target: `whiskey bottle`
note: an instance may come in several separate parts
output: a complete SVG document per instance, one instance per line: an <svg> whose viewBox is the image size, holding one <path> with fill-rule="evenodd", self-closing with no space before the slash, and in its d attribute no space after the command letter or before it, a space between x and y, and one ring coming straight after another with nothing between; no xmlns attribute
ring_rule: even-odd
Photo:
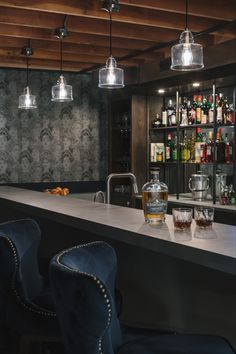
<svg viewBox="0 0 236 354"><path fill-rule="evenodd" d="M222 136L222 130L220 127L219 129L216 136L216 162L220 163L224 163L225 161L225 143Z"/></svg>
<svg viewBox="0 0 236 354"><path fill-rule="evenodd" d="M198 98L196 110L196 124L201 124L202 108L202 96L200 95L199 94Z"/></svg>
<svg viewBox="0 0 236 354"><path fill-rule="evenodd" d="M213 162L213 144L214 146L213 139L213 132L211 131L209 131L208 140L206 147L206 162Z"/></svg>
<svg viewBox="0 0 236 354"><path fill-rule="evenodd" d="M202 139L202 135L201 128L197 128L196 138L195 147L195 161L196 163L200 163L201 161L201 149Z"/></svg>
<svg viewBox="0 0 236 354"><path fill-rule="evenodd" d="M177 149L178 151L177 146L178 146L177 143L177 135L175 135L174 140L173 146L172 149L172 161L177 161L178 156L177 153Z"/></svg>
<svg viewBox="0 0 236 354"><path fill-rule="evenodd" d="M166 162L168 162L172 161L172 151L173 147L171 135L172 134L168 134L167 144L166 144L165 148L165 152Z"/></svg>
<svg viewBox="0 0 236 354"><path fill-rule="evenodd" d="M204 96L203 98L201 108L201 124L206 124L208 120L208 113L207 100Z"/></svg>
<svg viewBox="0 0 236 354"><path fill-rule="evenodd" d="M216 110L217 114L216 121L217 119L217 124L222 124L223 122L223 106L224 104L223 95L224 94L220 93L218 98L216 100Z"/></svg>
<svg viewBox="0 0 236 354"><path fill-rule="evenodd" d="M173 125L172 122L173 121L172 116L175 115L175 109L173 105L173 101L171 100L169 100L167 108L167 120L168 126L172 127L171 126Z"/></svg>
<svg viewBox="0 0 236 354"><path fill-rule="evenodd" d="M208 98L208 120L209 124L213 124L214 122L214 115L213 102L213 98L211 94Z"/></svg>
<svg viewBox="0 0 236 354"><path fill-rule="evenodd" d="M164 183L159 181L159 169L155 168L150 171L151 175L151 180L143 185L142 190L142 204L144 213L145 221L148 223L161 223L165 221L165 216L167 212L168 194L168 186Z"/></svg>
<svg viewBox="0 0 236 354"><path fill-rule="evenodd" d="M189 124L188 119L188 108L187 99L185 96L183 99L183 103L181 107L181 112L180 110L181 114L180 125L183 126L187 126Z"/></svg>

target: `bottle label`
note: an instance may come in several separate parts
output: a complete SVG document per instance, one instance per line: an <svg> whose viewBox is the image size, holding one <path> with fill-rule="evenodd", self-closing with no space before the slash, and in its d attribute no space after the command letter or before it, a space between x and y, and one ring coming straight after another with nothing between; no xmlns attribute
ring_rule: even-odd
<svg viewBox="0 0 236 354"><path fill-rule="evenodd" d="M209 123L213 123L214 121L214 112L211 108L208 113L209 121Z"/></svg>
<svg viewBox="0 0 236 354"><path fill-rule="evenodd" d="M170 160L171 156L171 154L170 156L171 151L169 146L166 146L166 160Z"/></svg>
<svg viewBox="0 0 236 354"><path fill-rule="evenodd" d="M207 156L211 156L211 146L207 146Z"/></svg>
<svg viewBox="0 0 236 354"><path fill-rule="evenodd" d="M160 201L156 200L157 201L150 202L145 204L144 207L144 213L147 214L165 214L167 211L167 202L159 200Z"/></svg>
<svg viewBox="0 0 236 354"><path fill-rule="evenodd" d="M217 107L217 121L218 123L222 123L222 117L223 119L222 111L222 107Z"/></svg>

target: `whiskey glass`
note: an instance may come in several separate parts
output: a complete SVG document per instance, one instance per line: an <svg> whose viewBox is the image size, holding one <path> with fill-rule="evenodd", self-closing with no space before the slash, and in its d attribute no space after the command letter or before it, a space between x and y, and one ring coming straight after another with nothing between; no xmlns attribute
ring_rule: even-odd
<svg viewBox="0 0 236 354"><path fill-rule="evenodd" d="M193 215L193 210L190 208L173 208L172 210L173 220L174 226L176 230L183 231L189 230L191 226Z"/></svg>
<svg viewBox="0 0 236 354"><path fill-rule="evenodd" d="M197 226L201 228L211 227L214 219L214 208L210 207L195 207L194 210L194 218Z"/></svg>

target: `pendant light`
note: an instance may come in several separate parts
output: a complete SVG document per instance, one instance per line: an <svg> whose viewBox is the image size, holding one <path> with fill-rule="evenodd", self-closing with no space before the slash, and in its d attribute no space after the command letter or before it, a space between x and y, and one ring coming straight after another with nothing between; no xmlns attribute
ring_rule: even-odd
<svg viewBox="0 0 236 354"><path fill-rule="evenodd" d="M22 54L26 56L27 69L26 70L26 86L24 89L23 94L19 96L19 103L18 108L21 109L36 109L37 107L36 100L36 96L31 94L31 92L28 83L28 72L29 60L29 56L33 54L33 51L29 41L29 45L22 48Z"/></svg>
<svg viewBox="0 0 236 354"><path fill-rule="evenodd" d="M65 26L65 21L66 23L67 16L65 16L64 23L64 27L57 28L54 33L54 36L60 39L60 75L57 81L57 84L52 87L52 96L51 101L58 102L68 102L73 100L72 86L66 84L66 80L62 72L62 61L63 63L62 56L62 44L63 38L64 38L68 36L68 32Z"/></svg>
<svg viewBox="0 0 236 354"><path fill-rule="evenodd" d="M103 2L103 4L102 9L108 12L109 13L110 21L110 33L109 37L110 43L110 54L106 62L105 67L101 68L99 71L99 82L98 87L102 88L113 89L123 88L125 86L124 83L124 73L123 69L117 67L117 63L115 59L112 54L112 12L114 11L118 12L119 10L119 4L117 0L107 0Z"/></svg>
<svg viewBox="0 0 236 354"><path fill-rule="evenodd" d="M203 60L203 49L201 44L194 43L194 39L193 34L189 31L188 26L188 0L186 0L185 26L185 30L181 33L180 38L179 44L174 45L171 49L171 69L179 71L190 71L199 70L204 67Z"/></svg>

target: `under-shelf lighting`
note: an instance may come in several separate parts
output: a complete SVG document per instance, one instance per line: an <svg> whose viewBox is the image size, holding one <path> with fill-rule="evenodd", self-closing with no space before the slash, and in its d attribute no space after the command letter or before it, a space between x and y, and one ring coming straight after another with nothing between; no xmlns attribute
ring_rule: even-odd
<svg viewBox="0 0 236 354"><path fill-rule="evenodd" d="M194 87L199 87L200 85L200 83L199 82L195 82L191 85Z"/></svg>
<svg viewBox="0 0 236 354"><path fill-rule="evenodd" d="M201 44L194 43L194 39L193 34L189 31L188 26L188 0L186 0L185 26L185 30L181 33L180 38L179 44L174 45L171 49L171 69L179 71L193 71L202 69L204 67L203 60L203 49Z"/></svg>
<svg viewBox="0 0 236 354"><path fill-rule="evenodd" d="M161 88L160 89L159 88L157 92L160 94L164 94L165 92L165 90Z"/></svg>
<svg viewBox="0 0 236 354"><path fill-rule="evenodd" d="M117 63L115 59L112 54L112 12L114 11L118 12L119 10L119 5L118 0L105 0L101 8L109 13L110 21L110 37L109 35L110 43L110 54L106 62L105 67L101 68L99 71L99 80L98 87L102 88L113 89L123 88L125 86L124 83L124 70L120 68L117 67Z"/></svg>
<svg viewBox="0 0 236 354"><path fill-rule="evenodd" d="M19 103L18 108L21 109L28 109L26 110L32 109L36 109L37 107L36 100L36 96L31 94L31 91L29 87L29 77L28 73L29 61L29 55L30 57L33 53L33 51L29 40L29 45L22 48L22 54L26 56L26 61L27 65L26 72L27 79L26 80L26 86L24 89L23 94L19 96Z"/></svg>

